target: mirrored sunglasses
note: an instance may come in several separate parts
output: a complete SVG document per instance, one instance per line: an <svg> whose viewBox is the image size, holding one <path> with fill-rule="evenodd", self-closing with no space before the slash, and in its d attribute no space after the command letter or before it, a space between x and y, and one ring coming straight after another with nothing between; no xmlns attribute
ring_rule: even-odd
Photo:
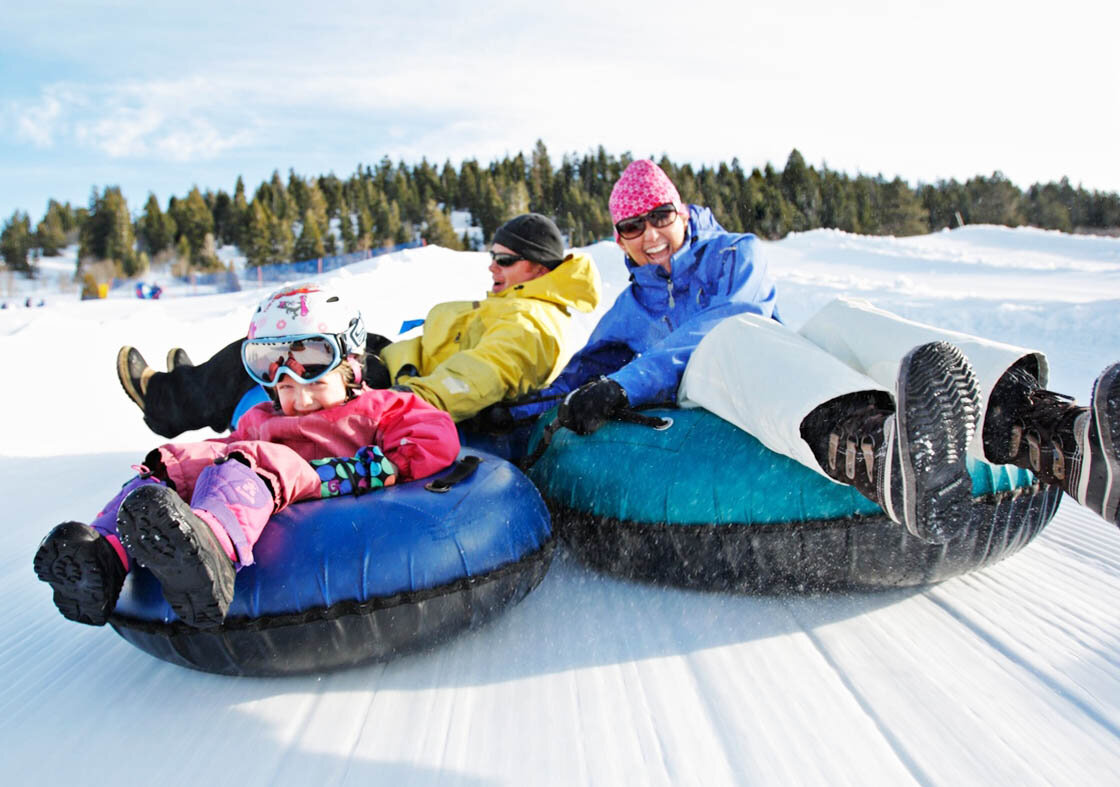
<svg viewBox="0 0 1120 787"><path fill-rule="evenodd" d="M619 236L625 239L633 239L639 237L645 230L647 223L655 228L664 228L673 222L678 214L676 208L670 204L666 204L657 207L644 214L624 219L615 224L615 228Z"/></svg>
<svg viewBox="0 0 1120 787"><path fill-rule="evenodd" d="M521 255L515 254L496 252L491 250L489 253L493 262L502 267L509 267L524 259Z"/></svg>

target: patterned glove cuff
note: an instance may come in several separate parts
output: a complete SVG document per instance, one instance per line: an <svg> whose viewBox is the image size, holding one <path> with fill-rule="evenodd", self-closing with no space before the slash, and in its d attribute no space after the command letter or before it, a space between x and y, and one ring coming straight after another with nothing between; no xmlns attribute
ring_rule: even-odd
<svg viewBox="0 0 1120 787"><path fill-rule="evenodd" d="M320 479L320 497L325 498L348 494L359 495L397 483L398 470L378 446L364 446L352 457L334 457L318 460L311 460L310 464L314 467Z"/></svg>

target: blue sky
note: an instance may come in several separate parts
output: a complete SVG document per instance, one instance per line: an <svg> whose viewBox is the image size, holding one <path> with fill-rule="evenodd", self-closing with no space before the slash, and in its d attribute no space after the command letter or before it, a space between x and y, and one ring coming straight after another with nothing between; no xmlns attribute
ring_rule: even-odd
<svg viewBox="0 0 1120 787"><path fill-rule="evenodd" d="M21 208L40 219L50 197L84 206L93 186L120 185L135 213L152 191L163 203L193 186L231 191L239 174L251 188L274 171L344 175L383 156L406 161L476 158L483 162L545 142L554 160L602 145L612 154L661 155L699 164L738 159L745 167L782 164L794 146L814 165L926 181L1002 171L1020 186L1067 176L1076 184L1120 192L1120 63L1112 53L1120 15L1114 4L1072 0L1062 3L943 0L852 0L848 3L759 0L749 3L567 1L563 3L344 2L100 2L6 0L0 38L0 219Z"/></svg>

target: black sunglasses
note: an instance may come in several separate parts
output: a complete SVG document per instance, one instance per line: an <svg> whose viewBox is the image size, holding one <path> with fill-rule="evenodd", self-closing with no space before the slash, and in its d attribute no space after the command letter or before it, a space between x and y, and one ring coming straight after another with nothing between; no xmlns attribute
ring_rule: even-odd
<svg viewBox="0 0 1120 787"><path fill-rule="evenodd" d="M502 253L491 250L489 253L493 262L502 267L510 267L525 258L517 254Z"/></svg>
<svg viewBox="0 0 1120 787"><path fill-rule="evenodd" d="M644 214L624 219L615 224L615 228L619 236L625 239L634 239L640 236L645 230L647 222L655 228L664 228L673 222L678 214L676 208L670 204L666 204L657 207Z"/></svg>

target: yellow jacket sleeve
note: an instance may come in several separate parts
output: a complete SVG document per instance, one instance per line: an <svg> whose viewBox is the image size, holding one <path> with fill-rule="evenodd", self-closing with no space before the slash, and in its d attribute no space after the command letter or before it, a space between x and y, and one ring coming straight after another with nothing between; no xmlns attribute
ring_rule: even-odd
<svg viewBox="0 0 1120 787"><path fill-rule="evenodd" d="M392 343L386 346L380 351L379 356L386 365L389 371L391 381L396 382L396 376L404 366L411 365L420 370L422 363L422 350L421 337L417 337Z"/></svg>
<svg viewBox="0 0 1120 787"><path fill-rule="evenodd" d="M554 334L555 328L540 323L527 311L521 311L495 320L487 327L474 347L454 353L424 376L398 378L396 382L410 387L413 392L434 406L449 413L456 422L469 418L487 406L543 386L552 371L560 350L559 340Z"/></svg>

